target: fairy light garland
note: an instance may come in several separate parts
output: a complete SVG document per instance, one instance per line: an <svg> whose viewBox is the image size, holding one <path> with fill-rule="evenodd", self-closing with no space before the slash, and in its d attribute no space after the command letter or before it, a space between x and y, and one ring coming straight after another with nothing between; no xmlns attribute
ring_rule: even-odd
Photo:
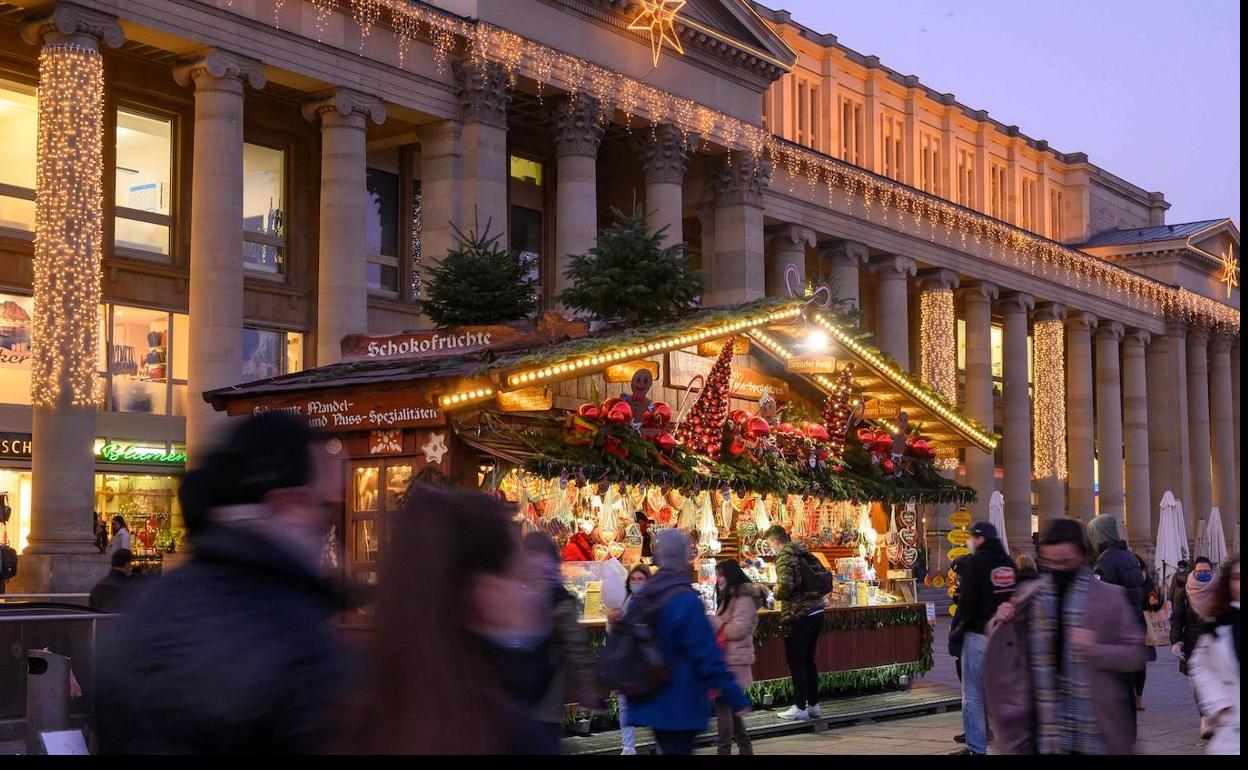
<svg viewBox="0 0 1248 770"><path fill-rule="evenodd" d="M920 292L920 379L950 403L956 403L957 394L956 345L956 323L953 288L943 285L929 285ZM958 467L958 458L938 458L935 462L937 469L952 470Z"/></svg>
<svg viewBox="0 0 1248 770"><path fill-rule="evenodd" d="M1169 286L1130 270L822 154L770 134L765 129L488 23L466 19L412 0L351 0L347 8L363 34L388 20L398 39L399 66L403 68L408 47L422 39L432 45L435 64L444 70L462 42L464 57L478 61L490 60L503 65L513 83L521 73L537 81L539 90L551 84L572 94L585 93L623 113L627 121L636 118L673 124L690 140L715 140L731 151L744 150L757 157L766 153L776 168L783 167L794 178L804 177L809 181L811 199L819 186L825 189L829 206L833 201L833 190L843 190L852 199L860 199L869 217L876 202L883 213L909 214L917 232L920 223L929 223L932 241L942 229L948 246L956 236L962 249L971 241L989 245L992 258L1013 268L1053 280L1079 291L1092 292L1142 312L1189 322L1203 320L1220 329L1239 329L1239 310L1177 287ZM334 0L314 0L319 39Z"/></svg>
<svg viewBox="0 0 1248 770"><path fill-rule="evenodd" d="M33 405L47 407L67 402L75 406L95 406L97 311L100 298L102 241L104 86L102 58L98 51L69 43L45 44L40 53L38 114L34 272L34 301L31 396Z"/></svg>
<svg viewBox="0 0 1248 770"><path fill-rule="evenodd" d="M1034 387L1033 416L1033 468L1037 479L1051 478L1062 479L1067 477L1066 429L1065 338L1064 322L1058 318L1033 323Z"/></svg>

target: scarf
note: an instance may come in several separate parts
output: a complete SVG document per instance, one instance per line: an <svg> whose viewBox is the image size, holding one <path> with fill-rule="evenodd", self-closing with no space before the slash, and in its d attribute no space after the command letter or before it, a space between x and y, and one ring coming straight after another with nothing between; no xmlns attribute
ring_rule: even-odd
<svg viewBox="0 0 1248 770"><path fill-rule="evenodd" d="M1213 599L1217 582L1216 578L1207 582L1202 582L1196 579L1194 570L1188 576L1185 589L1190 606L1204 621L1209 622L1215 619L1207 615L1208 605Z"/></svg>
<svg viewBox="0 0 1248 770"><path fill-rule="evenodd" d="M1057 633L1084 627L1090 572L1081 569L1069 583L1064 596L1060 596L1052 576L1044 575L1039 580L1039 586L1028 608L1028 657L1032 672L1037 725L1036 748L1039 754L1100 754L1102 749L1091 697L1090 677L1085 652L1065 642L1059 665L1056 652Z"/></svg>

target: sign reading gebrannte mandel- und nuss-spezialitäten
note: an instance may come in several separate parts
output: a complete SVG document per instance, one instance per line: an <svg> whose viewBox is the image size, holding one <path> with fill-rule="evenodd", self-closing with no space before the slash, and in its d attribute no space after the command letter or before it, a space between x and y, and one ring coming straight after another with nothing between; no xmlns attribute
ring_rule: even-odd
<svg viewBox="0 0 1248 770"><path fill-rule="evenodd" d="M441 409L429 404L425 396L409 391L397 391L369 394L349 395L303 396L287 398L266 398L248 402L231 402L228 408L229 414L259 414L271 411L284 411L304 417L310 427L330 431L359 431L391 428L439 426L445 424L445 416Z"/></svg>

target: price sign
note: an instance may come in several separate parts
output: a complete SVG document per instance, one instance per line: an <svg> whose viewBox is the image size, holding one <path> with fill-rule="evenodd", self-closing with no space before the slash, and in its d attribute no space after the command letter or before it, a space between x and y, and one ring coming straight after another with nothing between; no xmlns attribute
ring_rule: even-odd
<svg viewBox="0 0 1248 770"><path fill-rule="evenodd" d="M950 516L950 521L954 526L961 527L965 527L970 524L972 520L970 514L964 510L959 510Z"/></svg>

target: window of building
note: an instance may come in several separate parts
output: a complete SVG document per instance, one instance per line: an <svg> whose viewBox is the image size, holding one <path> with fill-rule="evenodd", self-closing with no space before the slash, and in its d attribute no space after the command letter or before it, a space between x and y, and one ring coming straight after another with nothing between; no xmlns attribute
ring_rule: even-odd
<svg viewBox="0 0 1248 770"><path fill-rule="evenodd" d="M285 274L285 232L286 154L284 150L245 142L243 155L244 185L243 215L244 247L243 261L246 268L262 273L280 275Z"/></svg>
<svg viewBox="0 0 1248 770"><path fill-rule="evenodd" d="M852 164L860 165L863 152L863 105L859 102L849 98L842 98L840 102L841 122L841 142L840 155L841 159Z"/></svg>
<svg viewBox="0 0 1248 770"><path fill-rule="evenodd" d="M382 292L397 297L399 291L400 269L399 263L400 255L399 237L400 175L369 167L366 172L365 231L366 251L368 260L366 284L369 291Z"/></svg>
<svg viewBox="0 0 1248 770"><path fill-rule="evenodd" d="M1060 241L1064 239L1063 200L1063 192L1056 190L1050 190L1050 221L1049 226L1050 230L1048 236L1053 240Z"/></svg>
<svg viewBox="0 0 1248 770"><path fill-rule="evenodd" d="M963 148L957 148L957 203L968 208L973 207L973 199L975 164L974 151Z"/></svg>
<svg viewBox="0 0 1248 770"><path fill-rule="evenodd" d="M0 293L0 395L0 402L16 404L29 404L31 387L33 302L33 297Z"/></svg>
<svg viewBox="0 0 1248 770"><path fill-rule="evenodd" d="M882 119L882 172L885 176L899 181L903 179L903 152L904 120L899 116L885 115Z"/></svg>
<svg viewBox="0 0 1248 770"><path fill-rule="evenodd" d="M1040 218L1037 191L1037 179L1025 176L1021 180L1022 214L1022 220L1021 225L1024 229L1035 232L1039 230Z"/></svg>
<svg viewBox="0 0 1248 770"><path fill-rule="evenodd" d="M921 141L920 188L925 191L934 195L942 195L941 180L942 169L941 152L941 139L933 134L922 133Z"/></svg>
<svg viewBox="0 0 1248 770"><path fill-rule="evenodd" d="M543 287L540 282L543 277L541 271L542 259L545 252L545 197L541 185L543 166L542 161L512 155L512 166L527 169L526 173L520 176L514 175L509 186L509 197L508 248L518 259L528 263L530 269L528 276L536 285L535 291L540 294ZM553 291L553 285L543 288Z"/></svg>
<svg viewBox="0 0 1248 770"><path fill-rule="evenodd" d="M809 143L808 131L809 109L807 98L807 88L806 83L794 77L795 89L796 115L796 130L794 139L799 144L805 145Z"/></svg>
<svg viewBox="0 0 1248 770"><path fill-rule="evenodd" d="M820 133L819 115L820 113L820 104L819 100L820 90L816 85L809 86L809 129L808 133L809 139L808 143L811 148L820 151L822 143Z"/></svg>
<svg viewBox="0 0 1248 770"><path fill-rule="evenodd" d="M106 395L103 406L108 411L184 415L186 410L189 327L188 316L167 311L109 304L103 308L104 332L104 349L108 352L103 367Z"/></svg>
<svg viewBox="0 0 1248 770"><path fill-rule="evenodd" d="M0 228L33 233L35 222L35 209L37 122L37 90L35 86L0 79Z"/></svg>
<svg viewBox="0 0 1248 770"><path fill-rule="evenodd" d="M171 181L173 134L173 120L120 108L116 112L114 187L114 245L117 254L147 258L167 258L170 253L170 237L172 226L172 186Z"/></svg>
<svg viewBox="0 0 1248 770"><path fill-rule="evenodd" d="M1007 189L1007 171L1006 166L994 162L990 164L989 212L992 217L999 219L1007 219L1007 207L1006 203Z"/></svg>
<svg viewBox="0 0 1248 770"><path fill-rule="evenodd" d="M509 156L510 177L514 180L525 182L539 187L543 186L543 170L541 161L535 160L516 155Z"/></svg>
<svg viewBox="0 0 1248 770"><path fill-rule="evenodd" d="M303 334L298 332L279 331L248 327L243 329L243 362L242 381L247 382L275 377L284 374L300 371L304 368Z"/></svg>
<svg viewBox="0 0 1248 770"><path fill-rule="evenodd" d="M990 359L991 375L993 379L993 391L995 396L1001 396L1003 392L1003 326L993 323L990 327ZM964 319L959 318L956 325L957 343L957 368L960 373L964 373L966 368L966 324Z"/></svg>

